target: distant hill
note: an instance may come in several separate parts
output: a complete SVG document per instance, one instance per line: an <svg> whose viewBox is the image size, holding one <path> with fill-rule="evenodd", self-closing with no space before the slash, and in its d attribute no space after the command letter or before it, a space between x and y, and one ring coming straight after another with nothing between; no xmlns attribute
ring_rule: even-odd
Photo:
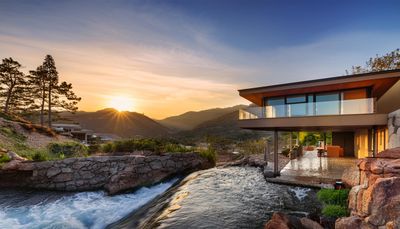
<svg viewBox="0 0 400 229"><path fill-rule="evenodd" d="M256 138L265 134L265 132L259 131L254 131L241 129L238 125L238 120L239 114L237 110L236 110L215 118L202 123L193 129L179 132L175 135L177 138L184 139L189 142L194 141L192 142L204 141L207 137L211 137L221 139L226 139L234 141L237 140L243 140L252 138Z"/></svg>
<svg viewBox="0 0 400 229"><path fill-rule="evenodd" d="M247 107L244 105L238 105L233 107L221 108L217 108L199 111L192 111L181 114L181 115L169 117L158 121L161 124L173 130L179 131L186 130L192 130L198 126L207 122L231 113L236 112L241 108Z"/></svg>
<svg viewBox="0 0 400 229"><path fill-rule="evenodd" d="M159 137L166 136L169 132L167 128L161 125L152 119L142 114L134 112L118 112L117 110L110 108L105 109L94 112L78 112L74 114L62 113L61 116L64 119L70 120L74 122L79 123L83 128L93 130L94 132L105 133L111 133L119 136L124 138L133 137L139 135L145 137Z"/></svg>

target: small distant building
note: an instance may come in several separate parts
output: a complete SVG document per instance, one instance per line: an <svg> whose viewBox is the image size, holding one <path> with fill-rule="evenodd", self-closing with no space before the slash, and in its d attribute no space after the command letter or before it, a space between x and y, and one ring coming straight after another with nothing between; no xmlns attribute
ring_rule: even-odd
<svg viewBox="0 0 400 229"><path fill-rule="evenodd" d="M108 133L94 133L92 137L95 138L96 138L101 142L105 142L117 140L122 138L121 137L117 135Z"/></svg>
<svg viewBox="0 0 400 229"><path fill-rule="evenodd" d="M56 123L58 124L52 124L52 129L58 133L58 134L74 138L79 140L86 144L88 144L88 139L93 135L93 131L92 130L84 129L78 124L60 123Z"/></svg>

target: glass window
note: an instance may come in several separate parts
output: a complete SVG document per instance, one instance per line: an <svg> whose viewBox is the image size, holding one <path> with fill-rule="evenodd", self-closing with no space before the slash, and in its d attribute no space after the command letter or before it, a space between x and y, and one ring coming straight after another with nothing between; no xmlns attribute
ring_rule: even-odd
<svg viewBox="0 0 400 229"><path fill-rule="evenodd" d="M267 117L286 117L286 108L285 101L284 97L277 97L275 98L268 98L267 101L267 107L266 111L267 113Z"/></svg>
<svg viewBox="0 0 400 229"><path fill-rule="evenodd" d="M286 101L287 104L300 103L305 103L306 101L306 96L304 95L296 95L294 96L287 96Z"/></svg>
<svg viewBox="0 0 400 229"><path fill-rule="evenodd" d="M339 101L340 96L339 92L335 92L335 93L316 94L315 99L315 111L316 115L336 115L340 113L340 99Z"/></svg>

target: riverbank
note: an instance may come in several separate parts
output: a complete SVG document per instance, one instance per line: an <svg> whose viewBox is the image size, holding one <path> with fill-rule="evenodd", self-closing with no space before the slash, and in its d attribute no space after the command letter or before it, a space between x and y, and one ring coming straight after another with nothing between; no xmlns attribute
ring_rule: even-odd
<svg viewBox="0 0 400 229"><path fill-rule="evenodd" d="M70 158L62 160L41 162L23 161L16 163L10 162L4 165L0 171L0 188L26 188L65 191L74 191L105 190L110 194L114 194L139 187L151 185L159 182L169 177L186 174L197 170L210 168L215 165L206 158L202 157L197 153L168 153L170 154L146 156L135 155L115 156L98 156L83 158Z"/></svg>

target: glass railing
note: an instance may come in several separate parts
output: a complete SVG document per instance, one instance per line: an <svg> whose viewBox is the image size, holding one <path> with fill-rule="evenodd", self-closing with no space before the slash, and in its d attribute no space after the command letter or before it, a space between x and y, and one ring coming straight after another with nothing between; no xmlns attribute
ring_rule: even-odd
<svg viewBox="0 0 400 229"><path fill-rule="evenodd" d="M322 102L302 103L294 104L278 105L261 107L255 106L250 106L246 108L239 111L239 119L253 119L268 118L291 117L317 116L326 115L335 115L358 114L365 114L374 113L374 98L368 98L364 99L347 100L335 101L326 101Z"/></svg>

